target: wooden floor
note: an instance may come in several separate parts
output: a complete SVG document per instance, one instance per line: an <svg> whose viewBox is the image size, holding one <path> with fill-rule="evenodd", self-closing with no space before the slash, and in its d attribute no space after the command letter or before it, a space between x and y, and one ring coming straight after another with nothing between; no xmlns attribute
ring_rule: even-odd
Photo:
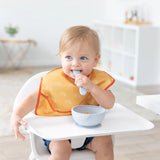
<svg viewBox="0 0 160 160"><path fill-rule="evenodd" d="M127 133L120 134L115 136L115 160L160 160L160 121L159 121L152 122L156 125L155 126L152 130L146 131ZM7 136L5 137L0 137L0 160L28 160L29 155L31 150L30 147L29 138L27 135L25 141L15 140L15 137L11 136Z"/></svg>
<svg viewBox="0 0 160 160"><path fill-rule="evenodd" d="M116 136L115 149L115 160L160 160L160 121L156 121L152 123L154 123L155 127L151 130L140 132L127 133L119 135Z"/></svg>

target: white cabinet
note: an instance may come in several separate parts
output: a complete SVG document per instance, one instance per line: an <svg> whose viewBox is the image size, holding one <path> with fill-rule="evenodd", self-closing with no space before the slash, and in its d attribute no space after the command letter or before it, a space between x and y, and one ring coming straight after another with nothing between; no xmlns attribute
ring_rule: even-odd
<svg viewBox="0 0 160 160"><path fill-rule="evenodd" d="M159 28L147 25L143 26L139 26L120 24L112 24L100 22L94 22L94 28L98 33L100 38L101 44L101 67L114 77L116 79L122 81L131 85L136 86L155 85L160 84L160 53L158 53L158 42L158 38Z"/></svg>

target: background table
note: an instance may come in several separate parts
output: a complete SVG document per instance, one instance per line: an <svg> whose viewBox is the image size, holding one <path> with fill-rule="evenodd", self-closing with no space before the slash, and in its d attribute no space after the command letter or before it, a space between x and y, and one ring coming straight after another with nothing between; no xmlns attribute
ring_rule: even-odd
<svg viewBox="0 0 160 160"><path fill-rule="evenodd" d="M33 39L29 39L27 40L0 40L1 43L4 49L4 51L7 56L7 62L6 62L4 67L3 70L5 70L9 68L18 67L21 65L26 55L29 48L32 44L35 46L37 45L36 41L32 40Z"/></svg>
<svg viewBox="0 0 160 160"><path fill-rule="evenodd" d="M73 121L72 116L47 117L43 117L37 116L31 119L26 119L28 122L28 130L33 133L45 139L54 140L71 139L83 137L97 136L108 135L112 135L127 132L139 131L151 129L155 126L152 123L133 112L128 109L125 107L119 104L115 104L115 105L111 110L107 111L105 118L100 126L92 127L88 128L79 126Z"/></svg>
<svg viewBox="0 0 160 160"><path fill-rule="evenodd" d="M137 104L156 113L159 114L160 114L160 94L155 94L157 95L149 95L137 96L136 101Z"/></svg>

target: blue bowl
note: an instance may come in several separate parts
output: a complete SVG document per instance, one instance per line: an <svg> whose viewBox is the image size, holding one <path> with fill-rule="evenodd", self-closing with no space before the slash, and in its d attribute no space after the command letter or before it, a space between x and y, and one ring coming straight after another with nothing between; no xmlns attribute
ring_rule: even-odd
<svg viewBox="0 0 160 160"><path fill-rule="evenodd" d="M91 127L96 126L100 124L104 118L106 113L106 109L103 108L103 107L91 105L82 105L74 107L72 109L72 116L74 120L78 125L86 127Z"/></svg>

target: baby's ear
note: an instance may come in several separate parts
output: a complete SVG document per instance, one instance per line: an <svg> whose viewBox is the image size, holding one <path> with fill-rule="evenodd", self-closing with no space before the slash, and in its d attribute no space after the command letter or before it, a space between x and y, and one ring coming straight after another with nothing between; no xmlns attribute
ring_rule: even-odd
<svg viewBox="0 0 160 160"><path fill-rule="evenodd" d="M59 55L61 59L61 52L57 52L56 56L57 55Z"/></svg>
<svg viewBox="0 0 160 160"><path fill-rule="evenodd" d="M95 58L95 66L96 68L98 61L99 63L100 56L101 58L100 54L97 54Z"/></svg>

